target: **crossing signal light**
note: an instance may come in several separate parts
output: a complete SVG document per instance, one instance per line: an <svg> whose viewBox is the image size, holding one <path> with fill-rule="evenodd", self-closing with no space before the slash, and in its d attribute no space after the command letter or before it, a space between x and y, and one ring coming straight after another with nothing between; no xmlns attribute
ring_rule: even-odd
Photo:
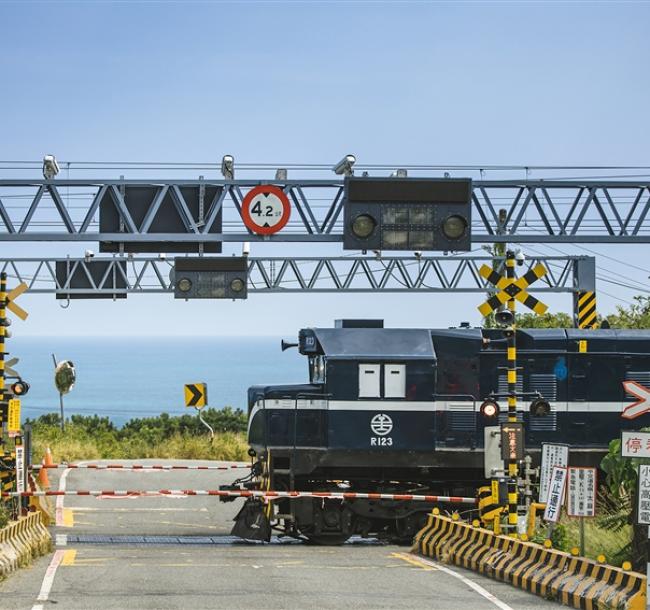
<svg viewBox="0 0 650 610"><path fill-rule="evenodd" d="M531 402L530 408L530 412L533 417L543 417L549 415L551 410L550 403L543 398L537 398Z"/></svg>
<svg viewBox="0 0 650 610"><path fill-rule="evenodd" d="M22 396L27 394L29 390L30 386L28 383L22 380L20 380L10 385L11 392L16 396Z"/></svg>
<svg viewBox="0 0 650 610"><path fill-rule="evenodd" d="M179 257L175 259L174 270L174 298L189 299L205 298L216 299L226 298L235 299L247 299L248 262L246 257Z"/></svg>
<svg viewBox="0 0 650 610"><path fill-rule="evenodd" d="M471 213L472 179L432 179L400 177L383 178L371 177L356 177L347 175L344 185L344 249L369 250L454 251L466 251L471 249Z"/></svg>
<svg viewBox="0 0 650 610"><path fill-rule="evenodd" d="M487 399L481 404L480 409L480 413L485 417L489 419L495 418L498 416L500 409L498 404L495 400L491 399Z"/></svg>

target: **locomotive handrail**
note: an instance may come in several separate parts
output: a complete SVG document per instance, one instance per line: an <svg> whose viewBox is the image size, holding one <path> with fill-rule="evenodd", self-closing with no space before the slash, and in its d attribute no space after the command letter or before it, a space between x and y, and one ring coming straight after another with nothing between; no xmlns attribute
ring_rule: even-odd
<svg viewBox="0 0 650 610"><path fill-rule="evenodd" d="M468 394L438 394L434 393L432 396L434 400L445 398L468 400L467 399L474 401L472 402L477 402L478 400L474 395Z"/></svg>

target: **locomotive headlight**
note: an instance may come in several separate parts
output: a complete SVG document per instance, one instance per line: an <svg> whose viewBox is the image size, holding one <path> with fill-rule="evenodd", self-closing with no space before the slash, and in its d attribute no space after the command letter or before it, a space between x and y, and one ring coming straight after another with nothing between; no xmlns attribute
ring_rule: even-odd
<svg viewBox="0 0 650 610"><path fill-rule="evenodd" d="M494 418L498 416L500 409L498 404L495 400L491 399L487 399L482 403L480 407L480 411L483 416L487 418Z"/></svg>
<svg viewBox="0 0 650 610"><path fill-rule="evenodd" d="M441 227L443 233L447 238L452 240L459 239L464 236L467 230L468 226L467 220L463 217L458 215L451 215L444 220Z"/></svg>
<svg viewBox="0 0 650 610"><path fill-rule="evenodd" d="M187 278L181 278L178 282L178 289L182 292L189 292L192 287L192 281Z"/></svg>
<svg viewBox="0 0 650 610"><path fill-rule="evenodd" d="M377 225L377 221L371 216L367 214L359 214L352 222L351 229L355 236L361 239L366 239L373 233Z"/></svg>
<svg viewBox="0 0 650 610"><path fill-rule="evenodd" d="M239 293L243 291L245 287L245 284L243 280L239 278L236 278L231 281L230 286L231 290L236 293Z"/></svg>

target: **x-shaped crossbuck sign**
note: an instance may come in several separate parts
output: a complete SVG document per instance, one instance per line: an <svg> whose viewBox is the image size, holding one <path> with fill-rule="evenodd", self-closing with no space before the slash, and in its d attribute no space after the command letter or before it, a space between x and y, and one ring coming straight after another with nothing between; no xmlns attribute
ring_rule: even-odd
<svg viewBox="0 0 650 610"><path fill-rule="evenodd" d="M518 279L506 278L484 263L479 271L481 276L500 290L477 308L481 314L485 317L502 306L509 300L514 298L539 315L543 315L548 310L548 306L526 292L527 287L548 273L543 264L537 264Z"/></svg>
<svg viewBox="0 0 650 610"><path fill-rule="evenodd" d="M28 317L28 313L22 308L15 303L15 300L28 289L28 285L23 282L17 286L7 293L6 300L6 307L18 317L22 320L24 320Z"/></svg>

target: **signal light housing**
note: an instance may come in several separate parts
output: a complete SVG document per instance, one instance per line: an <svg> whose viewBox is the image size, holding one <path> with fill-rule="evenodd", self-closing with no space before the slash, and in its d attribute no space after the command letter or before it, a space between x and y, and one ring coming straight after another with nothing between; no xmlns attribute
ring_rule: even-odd
<svg viewBox="0 0 650 610"><path fill-rule="evenodd" d="M21 379L11 385L10 388L11 392L16 396L22 396L27 394L29 390L30 386L29 384Z"/></svg>
<svg viewBox="0 0 650 610"><path fill-rule="evenodd" d="M495 312L495 321L501 326L511 326L514 321L514 316L513 312L507 309L506 309Z"/></svg>
<svg viewBox="0 0 650 610"><path fill-rule="evenodd" d="M533 400L530 405L530 410L531 416L536 417L544 417L550 414L551 410L550 403L545 399L540 397Z"/></svg>
<svg viewBox="0 0 650 610"><path fill-rule="evenodd" d="M483 417L490 419L497 418L500 411L500 408L497 402L493 399L487 399L480 405L480 412Z"/></svg>
<svg viewBox="0 0 650 610"><path fill-rule="evenodd" d="M346 176L344 187L344 249L352 250L466 251L471 249L471 215L472 179L411 178L403 177L390 178Z"/></svg>

